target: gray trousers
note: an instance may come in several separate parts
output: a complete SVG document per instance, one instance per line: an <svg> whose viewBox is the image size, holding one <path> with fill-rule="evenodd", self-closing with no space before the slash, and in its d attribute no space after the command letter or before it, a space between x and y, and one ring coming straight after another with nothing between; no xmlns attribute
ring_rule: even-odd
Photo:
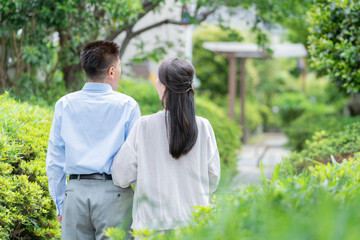
<svg viewBox="0 0 360 240"><path fill-rule="evenodd" d="M65 192L65 196L62 214L62 240L99 240L108 239L104 235L104 231L109 227L120 227L128 232L130 230L131 220L131 214L133 199L133 191L130 187L125 189L115 186L112 180L87 180L83 179L79 180L74 179L69 181Z"/></svg>

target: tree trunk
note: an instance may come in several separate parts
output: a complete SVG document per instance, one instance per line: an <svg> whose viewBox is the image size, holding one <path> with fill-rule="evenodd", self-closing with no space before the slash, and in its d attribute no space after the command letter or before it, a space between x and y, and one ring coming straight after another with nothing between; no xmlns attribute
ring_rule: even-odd
<svg viewBox="0 0 360 240"><path fill-rule="evenodd" d="M7 65L5 61L6 57L6 52L5 39L3 36L1 39L1 50L0 67L0 77L2 88L3 89L7 88L6 77L6 65ZM1 93L3 90L0 91Z"/></svg>
<svg viewBox="0 0 360 240"><path fill-rule="evenodd" d="M133 37L132 28L131 28L126 31L126 35L123 41L120 46L120 59L121 59L126 49Z"/></svg>
<svg viewBox="0 0 360 240"><path fill-rule="evenodd" d="M16 34L14 30L11 32L13 48L14 50L15 69L15 78L13 82L12 81L12 85L18 88L18 85L17 80L18 82L21 77L22 73L22 59L21 54L22 56L21 47L23 38L23 34L24 28L21 35L20 43L19 41L19 46L17 46Z"/></svg>
<svg viewBox="0 0 360 240"><path fill-rule="evenodd" d="M63 66L62 71L64 75L64 79L66 88L71 91L78 90L80 89L81 85L81 84L84 80L81 73L82 73L82 68L80 64L72 64L74 65L69 65Z"/></svg>
<svg viewBox="0 0 360 240"><path fill-rule="evenodd" d="M70 51L66 46L68 39L70 35L69 29L60 29L58 30L60 42L60 48L58 58L58 63L62 63L61 69L63 74L63 78L65 82L66 89L70 91L72 91L79 90L81 83L84 81L82 73L82 68L80 64L81 63L76 64L72 64L70 65L66 64L65 53L65 51ZM55 72L55 70L54 72L49 75L56 73ZM81 49L80 45L78 49Z"/></svg>

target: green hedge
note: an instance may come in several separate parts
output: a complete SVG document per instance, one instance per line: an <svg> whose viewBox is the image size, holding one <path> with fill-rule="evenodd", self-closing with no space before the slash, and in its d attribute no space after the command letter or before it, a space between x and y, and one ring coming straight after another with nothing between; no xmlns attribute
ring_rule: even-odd
<svg viewBox="0 0 360 240"><path fill-rule="evenodd" d="M315 132L323 130L333 132L339 130L344 126L351 123L355 122L360 121L360 118L345 117L339 116L333 114L327 115L321 115L306 113L301 116L290 123L290 125L283 128L283 132L286 134L289 139L288 145L292 150L301 151L305 146L306 140L311 139Z"/></svg>
<svg viewBox="0 0 360 240"><path fill-rule="evenodd" d="M305 148L299 152L292 152L290 156L284 160L293 165L297 171L305 169L310 165L313 165L319 162L322 163L334 162L335 161L340 162L347 158L351 157L356 153L360 151L360 139L359 135L360 129L360 120L358 119L355 123L349 124L336 131L337 130L322 130L314 134L311 139L305 141Z"/></svg>
<svg viewBox="0 0 360 240"><path fill-rule="evenodd" d="M253 133L257 131L262 126L265 130L270 129L279 128L280 122L273 112L272 112L271 108L250 97L245 100L245 130L249 132L249 133ZM228 96L224 97L219 96L213 97L205 92L200 95L204 98L210 99L226 113L229 111L228 108L229 101ZM240 125L241 107L241 103L240 98L237 98L235 102L234 113L235 111L235 121Z"/></svg>
<svg viewBox="0 0 360 240"><path fill-rule="evenodd" d="M304 114L319 115L327 114L331 114L335 113L336 109L330 105L319 103L312 103L304 94L295 92L290 92L279 95L274 101L274 105L279 108L279 114L281 121L284 126L288 126L293 121Z"/></svg>
<svg viewBox="0 0 360 240"><path fill-rule="evenodd" d="M222 180L232 177L236 172L236 167L237 161L236 154L236 150L241 148L240 139L241 135L241 130L237 123L229 119L224 111L207 98L199 96L196 96L195 102L196 104L196 114L208 119L214 130L221 159L222 175ZM161 103L155 88L151 85L147 83L135 83L131 81L124 81L120 83L119 91L133 97L140 105L142 115L146 115L154 113L162 109Z"/></svg>
<svg viewBox="0 0 360 240"><path fill-rule="evenodd" d="M279 108L278 116L283 125L282 130L287 136L289 140L288 146L293 150L301 151L305 145L305 141L310 138L316 131L325 130L330 130L335 131L347 124L356 121L356 119L343 117L340 113L346 100L345 98L339 98L335 103L331 101L327 102L317 102L315 96L307 96L301 93L289 92L278 96L274 101L275 105Z"/></svg>
<svg viewBox="0 0 360 240"><path fill-rule="evenodd" d="M48 193L47 180L45 168L45 163L46 151L48 143L48 135L51 124L51 115L50 111L46 110L26 104L21 104L10 98L7 93L0 96L0 207L0 239L51 239L59 235L59 225L56 219L55 207Z"/></svg>

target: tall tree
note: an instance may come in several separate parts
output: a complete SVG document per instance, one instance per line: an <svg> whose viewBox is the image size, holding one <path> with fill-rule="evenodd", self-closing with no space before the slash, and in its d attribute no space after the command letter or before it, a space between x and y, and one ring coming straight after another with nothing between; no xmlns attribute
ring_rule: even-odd
<svg viewBox="0 0 360 240"><path fill-rule="evenodd" d="M6 88L14 86L17 87L22 81L23 75L33 76L37 69L40 65L47 64L52 56L51 50L53 45L51 41L48 37L51 32L49 22L50 14L43 14L41 1L27 0L14 0L12 1L4 0L0 2L0 18L1 22L0 35L1 48L0 67L0 82L2 87Z"/></svg>
<svg viewBox="0 0 360 240"><path fill-rule="evenodd" d="M120 45L120 56L122 56L132 39L145 32L165 24L183 25L188 24L196 24L205 20L210 14L214 13L217 7L226 3L223 1L195 1L196 5L193 11L188 11L187 21L172 19L165 19L148 25L136 30L137 23L152 11L160 11L166 0L145 0L141 1L117 0L108 0L101 2L93 1L85 3L80 0L73 6L72 10L66 9L69 14L69 18L78 24L72 26L69 22L64 28L58 29L62 49L64 50L73 61L64 61L68 63L63 66L64 79L66 83L67 87L71 87L71 82L78 82L76 74L81 71L80 64L76 61L80 51L84 44L89 41L89 37L94 40L101 39L113 40L120 34L124 33L124 37ZM181 2L184 7L191 1L185 0L176 0L176 2ZM72 39L65 38L64 35L71 35ZM73 38L75 30L77 38ZM84 13L83 9L88 9ZM78 22L81 22L81 26L79 26ZM81 10L82 14L78 15ZM69 44L70 48L65 45Z"/></svg>
<svg viewBox="0 0 360 240"><path fill-rule="evenodd" d="M297 4L305 2L298 0L286 1L294 4L286 4L281 0L239 0L198 0L194 1L186 0L175 0L175 2L183 6L183 18L171 18L152 23L142 28L138 28L137 23L151 12L161 10L166 0L70 0L66 1L54 0L0 0L0 17L1 21L0 40L1 46L0 61L1 65L0 72L1 88L16 87L21 83L20 79L24 76L35 81L36 71L38 69L45 73L45 80L48 85L53 81L55 73L60 69L68 89L75 89L82 78L78 57L82 48L87 42L102 39L112 40L121 33L125 35L121 44L121 55L123 55L131 40L145 32L165 24L181 25L188 24L196 24L205 20L221 6L257 6L257 16L256 27L260 22L267 23L272 19L277 22L285 22L289 12L295 12ZM259 31L259 42L266 40ZM10 72L15 68L15 78ZM21 73L32 72L26 76ZM59 38L58 44L53 40ZM186 9L186 5L194 7Z"/></svg>

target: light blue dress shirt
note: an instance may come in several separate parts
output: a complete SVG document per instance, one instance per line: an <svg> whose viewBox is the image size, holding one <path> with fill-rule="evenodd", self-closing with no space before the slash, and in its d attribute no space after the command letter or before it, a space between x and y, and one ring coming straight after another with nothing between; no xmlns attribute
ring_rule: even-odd
<svg viewBox="0 0 360 240"><path fill-rule="evenodd" d="M77 92L71 93L63 97L56 103L53 121L50 133L46 162L46 168L48 177L49 191L57 209L57 213L61 215L66 185L66 176L70 174L83 174L102 173L111 174L111 166L115 155L119 150L129 134L132 127L141 114L137 102L129 96L113 91L109 84L89 82L85 84L82 90Z"/></svg>

